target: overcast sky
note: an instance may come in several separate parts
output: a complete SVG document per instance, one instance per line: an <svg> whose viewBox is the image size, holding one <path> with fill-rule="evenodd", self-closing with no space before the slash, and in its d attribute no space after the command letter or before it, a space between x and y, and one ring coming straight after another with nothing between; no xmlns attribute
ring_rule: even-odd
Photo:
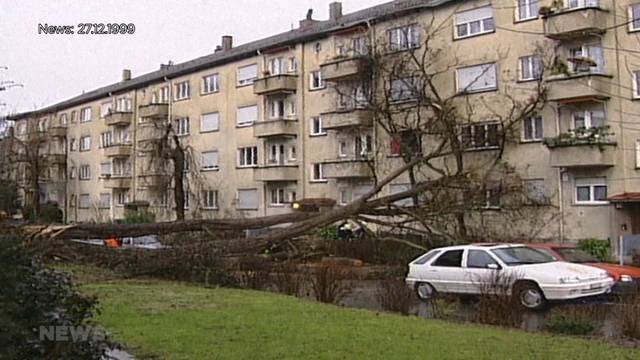
<svg viewBox="0 0 640 360"><path fill-rule="evenodd" d="M158 69L161 63L186 61L212 52L223 34L234 35L234 46L288 30L304 17L309 8L314 8L314 19L327 19L330 0L183 0L179 1L159 0L0 0L0 82L10 80L23 84L24 88L16 87L0 92L0 115L31 110L55 103L91 90L120 80L122 69L130 68L134 76ZM137 27L134 35L52 35L38 34L38 24L61 25L73 25L78 30L77 23L133 23ZM383 3L389 0L343 0L344 13Z"/></svg>

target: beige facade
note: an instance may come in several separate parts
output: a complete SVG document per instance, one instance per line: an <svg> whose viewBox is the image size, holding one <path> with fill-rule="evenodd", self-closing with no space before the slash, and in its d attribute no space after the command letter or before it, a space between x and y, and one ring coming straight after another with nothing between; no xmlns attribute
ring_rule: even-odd
<svg viewBox="0 0 640 360"><path fill-rule="evenodd" d="M124 218L123 203L147 201L159 220L172 220L170 184L147 161L153 156L144 145L160 135L153 122L174 121L198 168L189 170L189 217L211 218L237 216L253 217L290 212L292 200L307 198L331 198L339 204L351 201L372 186L374 171L368 163L370 153L375 153L375 174L382 177L401 162L391 154L390 138L375 126L370 113L341 103L332 86L358 77L364 64L352 53L358 46L387 40L398 26L414 25L421 31L437 24L440 29L433 38L432 46L443 50L437 62L452 68L437 80L443 94L454 94L478 65L495 66L494 83L466 96L471 104L488 103L500 111L507 108L504 93L516 97L531 96L536 63L530 58L542 49L552 49L567 71L544 72L549 102L539 117L523 125L521 140L507 145L505 158L523 179L532 183L551 202L540 237L560 239L607 238L640 233L640 216L633 204L607 201L610 196L640 192L640 113L639 70L640 21L632 19L640 13L640 2L633 0L568 1L554 9L551 1L396 1L357 13L341 15L340 5L333 3L328 21L302 20L299 29L235 48L226 36L219 51L205 59L163 67L160 71L132 79L127 71L119 83L78 98L36 112L14 116L18 122L47 120L47 133L65 141L66 156L55 163L67 162L65 191L50 191L47 197L64 205L67 222L106 221ZM475 126L469 132L487 131L496 112L481 111L472 115ZM385 190L388 194L404 187L402 178ZM472 157L493 150L479 145Z"/></svg>

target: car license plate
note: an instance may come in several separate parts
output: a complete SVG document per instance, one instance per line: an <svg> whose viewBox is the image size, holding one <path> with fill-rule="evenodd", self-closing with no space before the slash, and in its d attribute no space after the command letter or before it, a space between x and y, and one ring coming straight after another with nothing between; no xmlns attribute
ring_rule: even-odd
<svg viewBox="0 0 640 360"><path fill-rule="evenodd" d="M590 286L590 290L592 290L600 288L602 286L599 284L591 284Z"/></svg>

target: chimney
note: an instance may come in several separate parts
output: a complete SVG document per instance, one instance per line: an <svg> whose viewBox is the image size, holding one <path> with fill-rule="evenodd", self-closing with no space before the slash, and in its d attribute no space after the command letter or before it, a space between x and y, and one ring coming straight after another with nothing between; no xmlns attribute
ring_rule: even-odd
<svg viewBox="0 0 640 360"><path fill-rule="evenodd" d="M308 29L312 27L318 22L317 20L313 20L312 15L313 17L313 9L309 9L307 13L306 18L300 21L299 23L299 27L304 30Z"/></svg>
<svg viewBox="0 0 640 360"><path fill-rule="evenodd" d="M331 21L335 21L341 18L343 14L342 11L342 3L338 1L336 1L329 4L329 13L330 19Z"/></svg>
<svg viewBox="0 0 640 360"><path fill-rule="evenodd" d="M224 51L231 50L233 46L233 37L228 35L226 35L222 37L222 51Z"/></svg>
<svg viewBox="0 0 640 360"><path fill-rule="evenodd" d="M123 69L122 74L122 82L131 80L131 70L129 69Z"/></svg>

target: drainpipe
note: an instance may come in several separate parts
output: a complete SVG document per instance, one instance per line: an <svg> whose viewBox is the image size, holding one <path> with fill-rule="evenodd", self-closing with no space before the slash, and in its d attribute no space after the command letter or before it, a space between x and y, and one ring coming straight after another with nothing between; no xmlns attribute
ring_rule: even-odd
<svg viewBox="0 0 640 360"><path fill-rule="evenodd" d="M560 215L559 230L559 234L560 242L564 244L565 238L565 223L564 225L565 217L565 213L563 187L563 180L562 178L564 173L563 168L558 168L557 172L558 176L558 189L559 211ZM560 124L561 118L561 111L559 107L556 107L556 134L560 136L561 130Z"/></svg>
<svg viewBox="0 0 640 360"><path fill-rule="evenodd" d="M301 177L300 191L301 193L301 199L305 199L307 195L306 169L307 170L305 145L306 143L305 131L306 125L306 99L305 86L306 82L305 71L305 43L300 43L300 62L298 66L299 75L301 86L300 85L301 93L300 100L301 104L300 115L300 128L299 132L300 144L299 162L299 166Z"/></svg>

